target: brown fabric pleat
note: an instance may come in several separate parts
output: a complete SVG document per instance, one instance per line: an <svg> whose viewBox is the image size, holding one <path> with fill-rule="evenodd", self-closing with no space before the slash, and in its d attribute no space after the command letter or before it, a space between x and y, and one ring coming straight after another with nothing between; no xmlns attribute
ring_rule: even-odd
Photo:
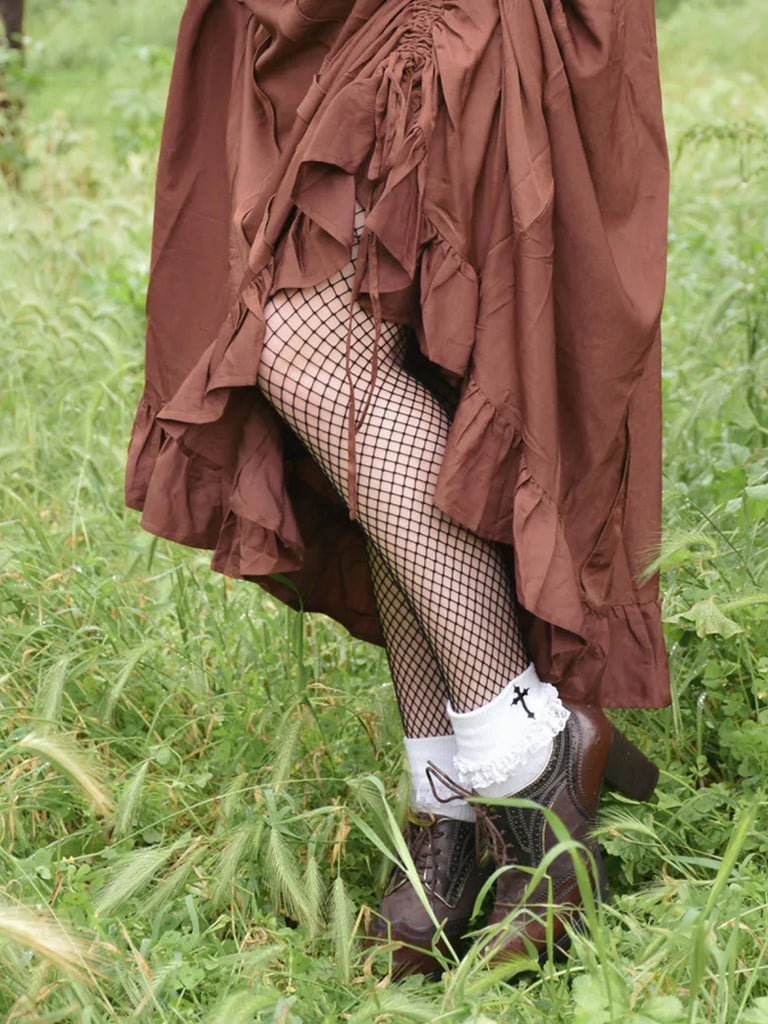
<svg viewBox="0 0 768 1024"><path fill-rule="evenodd" d="M147 382L128 455L127 500L148 530L173 540L214 549L214 569L259 583L294 605L297 594L271 574L289 575L306 608L327 612L363 638L381 642L362 535L306 455L287 444L283 429L255 388L264 329L262 305L277 289L320 284L349 261L355 201L366 209L367 271L359 282L360 301L413 330L414 360L462 389L434 501L444 512L480 535L507 545L539 675L559 685L564 698L613 706L660 706L670 699L656 579L638 580L658 545L660 529L660 407L659 320L664 287L667 171L651 0L462 0L190 0L182 21L160 159L147 334Z"/></svg>

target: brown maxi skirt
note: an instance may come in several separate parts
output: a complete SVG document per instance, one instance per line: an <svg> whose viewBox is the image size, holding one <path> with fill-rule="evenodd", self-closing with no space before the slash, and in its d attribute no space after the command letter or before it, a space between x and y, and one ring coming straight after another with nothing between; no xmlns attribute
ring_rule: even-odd
<svg viewBox="0 0 768 1024"><path fill-rule="evenodd" d="M287 433L256 387L265 300L278 289L320 284L349 260L356 200L366 208L368 233L361 301L412 329L412 365L427 383L444 377L461 389L433 502L446 514L509 552L531 653L542 677L557 684L565 699L611 706L660 707L670 699L656 579L641 576L658 546L660 527L660 313L664 286L668 167L660 107L653 0L190 0L180 30L160 157L148 310L146 386L134 425L127 472L127 503L143 512L142 525L161 537L212 550L215 570L257 582L290 604L298 597L272 574L289 576L306 609L328 613L361 638L381 643L362 533L306 453Z"/></svg>

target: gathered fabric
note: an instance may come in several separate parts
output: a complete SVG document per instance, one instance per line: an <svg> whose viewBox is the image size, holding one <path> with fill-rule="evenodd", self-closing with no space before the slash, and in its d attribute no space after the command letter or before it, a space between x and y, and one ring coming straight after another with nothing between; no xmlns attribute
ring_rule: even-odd
<svg viewBox="0 0 768 1024"><path fill-rule="evenodd" d="M365 423L378 372L380 329L373 334L364 390L356 402L347 349L350 400L346 430L349 512L324 478L313 458L286 430L257 388L266 302L280 290L312 287L331 278L351 260L356 204L366 212L352 297L382 322L407 328L409 369L430 389L453 395L453 417L433 499L441 513L507 551L538 675L557 685L564 699L613 706L661 706L670 699L656 578L641 575L658 547L660 527L660 402L659 323L664 284L667 171L651 0L462 0L189 0L181 26L160 156L148 312L146 384L130 442L126 494L148 531L212 551L215 570L257 582L287 602L331 614L361 638L382 642L363 534L356 520L356 436Z"/></svg>

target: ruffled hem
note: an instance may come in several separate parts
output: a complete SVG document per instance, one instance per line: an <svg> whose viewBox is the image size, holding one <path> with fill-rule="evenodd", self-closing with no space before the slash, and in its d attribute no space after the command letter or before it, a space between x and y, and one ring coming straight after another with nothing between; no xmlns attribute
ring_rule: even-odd
<svg viewBox="0 0 768 1024"><path fill-rule="evenodd" d="M382 643L361 532L315 466L305 464L286 481L281 426L255 387L263 330L255 286L226 323L221 337L210 347L171 401L158 411L145 397L137 412L128 458L126 499L129 506L143 511L142 526L154 534L194 547L214 549L213 568L229 576L255 580L291 606L323 611L342 621L355 636ZM556 504L529 472L520 433L494 407L474 380L468 381L451 429L434 500L439 509L478 534L512 546L518 600L525 614L528 643L540 676L556 684L565 700L611 707L661 707L668 703L666 656L658 600L590 608L581 597L576 569ZM269 578L274 574L289 575L295 587Z"/></svg>
<svg viewBox="0 0 768 1024"><path fill-rule="evenodd" d="M669 705L669 674L661 616L660 599L655 598L639 603L616 604L598 612L585 606L584 623L580 634L575 635L542 619L526 615L526 636L531 653L540 675L556 685L563 699L571 703L595 704L605 708L661 708Z"/></svg>
<svg viewBox="0 0 768 1024"><path fill-rule="evenodd" d="M283 461L278 434L272 435L273 450L261 462L241 444L242 460L226 472L186 446L184 432L178 440L169 433L146 398L137 413L128 466L126 504L142 512L141 527L158 536L193 547L213 550L211 568L227 576L255 582L272 595L297 610L325 613L343 623L354 637L376 644L384 644L368 569L364 536L315 465L307 459ZM264 422L259 417L253 422L261 428Z"/></svg>
<svg viewBox="0 0 768 1024"><path fill-rule="evenodd" d="M142 511L144 528L168 539L214 550L213 567L228 575L254 579L291 605L326 612L344 623L354 635L381 643L362 533L308 459L286 457L283 429L255 386L264 333L263 304L276 288L315 285L340 269L349 258L356 195L368 210L367 227L377 246L376 271L362 282L361 298L378 294L382 318L411 325L425 357L451 379L467 380L450 432L434 504L478 535L513 546L518 599L530 617L528 640L540 676L556 683L567 700L593 700L607 706L656 706L668 703L667 674L657 600L619 605L584 590L556 502L541 484L540 455L475 380L480 303L478 276L466 254L486 251L490 238L475 239L472 249L451 209L471 210L471 196L497 196L483 178L466 195L441 173L429 204L425 179L437 105L455 115L461 106L459 80L439 83L439 67L422 68L420 107L406 79L414 64L389 64L388 39L372 16L359 31L359 64L350 69L338 53L310 89L297 114L296 132L284 146L284 157L254 200L238 195L236 232L228 253L234 267L247 257L251 277L221 331L164 406L149 392L138 410L129 456L127 504ZM495 5L488 5L487 24L471 27L462 19L462 35L436 27L446 54L445 67L456 70L450 42L475 30L479 37L471 49L477 74L495 75L501 51L487 50L497 38ZM438 167L447 168L451 136L444 123L435 153ZM549 248L543 244L528 263L548 275ZM486 110L493 111L500 82L488 80ZM510 332L495 328L489 344L507 345ZM246 96L253 92L252 63L244 61ZM488 153L503 144L488 123ZM461 9L437 4L444 16L458 17ZM290 575L290 585L269 577L274 573ZM416 26L426 40L434 24ZM503 298L485 295L485 309ZM632 593L613 586L609 596ZM380 175L373 189L371 169ZM342 122L355 131L337 131Z"/></svg>
<svg viewBox="0 0 768 1024"><path fill-rule="evenodd" d="M665 707L669 702L669 676L659 603L653 580L637 593L641 599L620 604L609 599L610 573L604 576L605 591L597 607L588 603L583 595L578 565L569 547L562 518L554 500L531 474L521 433L495 407L475 380L470 379L463 393L451 429L433 501L444 513L486 539L509 545L514 551L514 573L517 598L524 617L529 650L541 678L556 684L563 698L573 703L595 703L605 707ZM642 593L655 595L642 601Z"/></svg>
<svg viewBox="0 0 768 1024"><path fill-rule="evenodd" d="M361 116L380 103L386 77L352 81L335 96L307 136L299 165L294 169L289 208L275 206L262 227L254 249L261 252L274 251L274 279L271 290L308 287L321 283L345 265L351 253L355 202L360 202L367 211L365 223L368 249L376 246L375 271L368 260L359 285L359 297L370 307L375 301L384 320L408 324L416 332L422 354L445 372L457 378L465 377L475 340L479 300L479 281L476 271L450 238L436 226L425 206L426 128L418 121L408 129L380 124L374 132L374 119ZM391 165L372 192L370 163L384 159L376 154L382 137L400 136L395 152L388 155ZM341 123L355 125L354 146L335 127ZM436 92L436 82L430 81L429 91Z"/></svg>
<svg viewBox="0 0 768 1024"><path fill-rule="evenodd" d="M215 549L214 567L238 578L296 571L304 561L304 545L282 482L264 476L258 463L258 451L254 451L229 471L187 448L169 433L147 401L143 401L138 410L129 459L126 501L129 506L142 512L141 526L155 535L196 548ZM211 500L215 493L221 500Z"/></svg>
<svg viewBox="0 0 768 1024"><path fill-rule="evenodd" d="M237 576L249 576L297 570L304 557L303 541L287 493L281 461L281 426L255 387L264 328L262 319L251 315L248 304L270 276L266 272L243 296L216 339L201 357L171 400L161 410L153 409L145 396L138 409L128 456L126 495L127 504L142 511L142 525L152 533L195 547L216 549L220 559L222 540L226 537L227 563L237 565Z"/></svg>
<svg viewBox="0 0 768 1024"><path fill-rule="evenodd" d="M515 552L515 571L518 601L532 614L576 635L583 631L585 615L576 569L556 503L532 476L527 464L525 447L518 430L501 415L474 380L470 380L463 394L452 426L435 493L435 504L445 513L487 539L511 545Z"/></svg>

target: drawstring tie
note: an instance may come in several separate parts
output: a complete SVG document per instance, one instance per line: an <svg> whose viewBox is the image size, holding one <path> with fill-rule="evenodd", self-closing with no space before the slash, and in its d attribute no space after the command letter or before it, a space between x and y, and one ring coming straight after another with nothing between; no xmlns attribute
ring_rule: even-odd
<svg viewBox="0 0 768 1024"><path fill-rule="evenodd" d="M427 767L426 773L435 799L440 803L449 803L459 800L469 800L477 815L477 822L480 827L478 831L478 861L482 860L484 854L490 853L497 867L517 863L519 859L510 853L510 846L504 838L502 833L494 821L492 812L487 805L480 800L477 793L465 788L455 781L430 760ZM437 783L450 792L452 796L444 797L437 792ZM479 833L481 829L485 843L481 843Z"/></svg>
<svg viewBox="0 0 768 1024"><path fill-rule="evenodd" d="M398 47L384 67L375 100L376 140L368 168L368 180L385 187L386 177L398 164L406 144L412 122L418 120L422 105L421 73L431 50L432 27L442 12L443 0L412 0L408 24ZM378 238L365 226L360 239L357 267L351 296L345 350L345 372L349 396L347 423L347 458L348 509L351 520L358 519L357 478L357 435L364 423L372 402L378 373L382 322ZM356 405L352 367L352 337L354 326L354 311L367 273L367 285L375 326L369 382L358 415Z"/></svg>

